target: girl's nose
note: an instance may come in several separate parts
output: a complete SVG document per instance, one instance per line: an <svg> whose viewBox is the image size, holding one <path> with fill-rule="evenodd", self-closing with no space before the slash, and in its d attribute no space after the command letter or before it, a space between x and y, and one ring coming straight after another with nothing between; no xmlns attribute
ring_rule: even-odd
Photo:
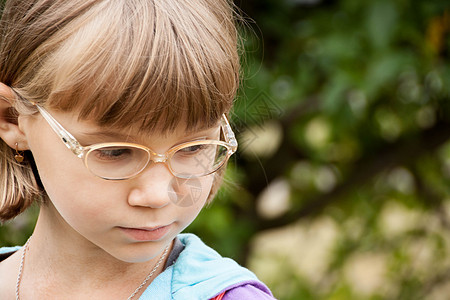
<svg viewBox="0 0 450 300"><path fill-rule="evenodd" d="M170 196L171 184L172 180L174 177L168 169L166 165L162 163L157 163L148 167L138 176L132 180L132 188L128 196L128 203L132 206L139 206L153 208L162 208L169 204L171 200Z"/></svg>

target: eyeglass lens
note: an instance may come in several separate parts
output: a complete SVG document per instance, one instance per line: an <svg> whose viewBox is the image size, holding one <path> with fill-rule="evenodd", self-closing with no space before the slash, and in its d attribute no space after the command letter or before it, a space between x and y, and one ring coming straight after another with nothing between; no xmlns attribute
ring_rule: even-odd
<svg viewBox="0 0 450 300"><path fill-rule="evenodd" d="M150 160L151 153L142 148L130 146L104 146L106 147L95 148L88 151L85 160L87 166L91 172L100 177L107 179L125 179L136 175L146 167ZM192 144L182 148L171 154L168 159L169 167L174 175L183 178L203 176L211 173L215 171L223 165L227 158L228 148L220 144L211 143L211 144Z"/></svg>

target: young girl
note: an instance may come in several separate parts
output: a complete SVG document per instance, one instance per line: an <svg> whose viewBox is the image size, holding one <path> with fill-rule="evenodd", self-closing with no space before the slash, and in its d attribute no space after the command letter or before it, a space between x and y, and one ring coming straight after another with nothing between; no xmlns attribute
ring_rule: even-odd
<svg viewBox="0 0 450 300"><path fill-rule="evenodd" d="M4 6L0 27L0 97L1 179L0 220L13 219L35 201L39 201L40 211L34 233L23 247L0 249L0 299L273 299L268 289L249 271L229 259L223 258L192 234L179 234L193 221L205 204L211 201L220 183L227 160L236 151L237 143L226 117L231 108L239 80L239 61L233 11L228 0L8 0Z"/></svg>

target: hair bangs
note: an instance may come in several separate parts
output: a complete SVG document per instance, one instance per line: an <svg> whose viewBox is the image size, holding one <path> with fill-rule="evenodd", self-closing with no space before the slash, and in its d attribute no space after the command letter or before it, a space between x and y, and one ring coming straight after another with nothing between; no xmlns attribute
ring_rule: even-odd
<svg viewBox="0 0 450 300"><path fill-rule="evenodd" d="M117 5L108 5L117 1L105 1L99 4L95 12L77 21L78 30L69 37L65 36L65 42L44 60L39 77L52 78L50 86L44 88L50 92L45 105L59 110L79 112L79 119L94 120L101 126L121 128L132 125L143 131L151 130L170 131L182 125L188 132L216 125L222 114L231 108L239 83L239 59L236 47L237 35L234 26L232 13L217 15L211 12L218 11L205 6L215 5L213 1L204 1L204 9L190 7L188 2L142 1L123 1L122 9L117 9ZM224 30L224 26L228 26L229 30Z"/></svg>

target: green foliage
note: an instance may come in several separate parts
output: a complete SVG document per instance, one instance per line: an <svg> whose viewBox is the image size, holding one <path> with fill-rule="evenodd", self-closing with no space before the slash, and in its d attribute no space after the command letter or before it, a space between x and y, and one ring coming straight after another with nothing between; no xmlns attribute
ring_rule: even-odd
<svg viewBox="0 0 450 300"><path fill-rule="evenodd" d="M255 20L252 31L244 30L248 52L244 62L243 88L237 101L233 119L242 147L236 163L240 176L235 178L239 193L223 193L216 204L222 210L232 212L226 233L241 230L242 219L251 220L253 234L242 234L242 252L251 247L246 263L268 283L280 299L421 299L428 294L431 300L444 296L448 280L450 242L446 236L450 221L449 158L450 116L449 112L450 80L450 10L443 1L355 1L266 1L239 2L242 9ZM288 203L278 187L279 182L287 183ZM269 128L280 125L278 141ZM257 143L264 140L266 148L275 146L276 150L267 151ZM302 252L309 247L320 254ZM202 235L202 230L194 225L192 229ZM285 249L299 247L298 253ZM268 212L260 208L266 206L273 210ZM246 204L239 206L234 197ZM202 218L209 219L207 209ZM310 266L303 260L311 260Z"/></svg>

